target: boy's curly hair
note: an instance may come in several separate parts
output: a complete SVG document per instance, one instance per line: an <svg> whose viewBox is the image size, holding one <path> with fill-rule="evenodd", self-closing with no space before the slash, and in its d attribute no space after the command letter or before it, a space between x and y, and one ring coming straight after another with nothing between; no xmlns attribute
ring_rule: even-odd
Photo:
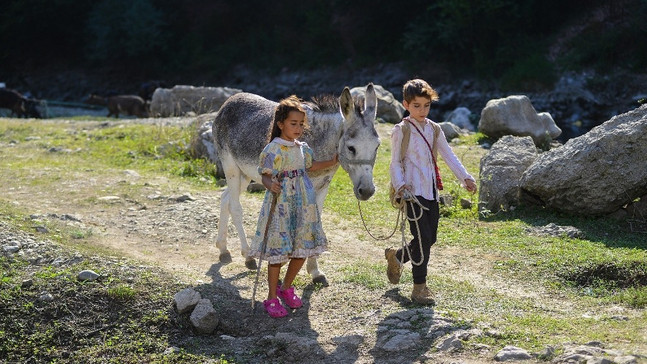
<svg viewBox="0 0 647 364"><path fill-rule="evenodd" d="M412 101L417 97L422 97L430 99L431 102L438 101L439 99L438 93L425 81L421 79L413 79L408 81L404 84L402 92L404 100L408 102Z"/></svg>
<svg viewBox="0 0 647 364"><path fill-rule="evenodd" d="M307 128L307 114L305 110L302 105L303 100L302 100L295 95L292 95L279 101L279 103L276 107L272 123L272 128L268 136L268 143L272 141L276 137L281 136L281 130L278 125L278 122L282 122L286 120L288 116L291 111L298 111L304 114L305 127Z"/></svg>

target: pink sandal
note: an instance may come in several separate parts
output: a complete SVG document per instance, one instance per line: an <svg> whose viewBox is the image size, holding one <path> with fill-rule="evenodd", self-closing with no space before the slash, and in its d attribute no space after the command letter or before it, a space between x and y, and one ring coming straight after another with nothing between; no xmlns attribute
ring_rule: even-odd
<svg viewBox="0 0 647 364"><path fill-rule="evenodd" d="M294 309L302 307L302 301L294 292L294 287L292 286L285 290L281 290L280 284L277 288L277 296L281 298L289 308Z"/></svg>
<svg viewBox="0 0 647 364"><path fill-rule="evenodd" d="M281 305L277 297L273 299L263 301L264 306L270 317L277 318L283 317L287 315L288 313L286 309Z"/></svg>

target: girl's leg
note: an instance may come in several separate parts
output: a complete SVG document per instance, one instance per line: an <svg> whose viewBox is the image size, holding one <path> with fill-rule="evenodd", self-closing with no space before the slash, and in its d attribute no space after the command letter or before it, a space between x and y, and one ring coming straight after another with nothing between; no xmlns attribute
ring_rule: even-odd
<svg viewBox="0 0 647 364"><path fill-rule="evenodd" d="M277 288L280 272L281 264L270 264L268 267L268 286L269 284L268 300L277 298Z"/></svg>
<svg viewBox="0 0 647 364"><path fill-rule="evenodd" d="M286 273L285 278L282 283L281 289L284 290L289 288L292 284L299 271L300 271L305 261L305 258L292 258L289 263ZM277 283L276 281L273 286L276 287Z"/></svg>

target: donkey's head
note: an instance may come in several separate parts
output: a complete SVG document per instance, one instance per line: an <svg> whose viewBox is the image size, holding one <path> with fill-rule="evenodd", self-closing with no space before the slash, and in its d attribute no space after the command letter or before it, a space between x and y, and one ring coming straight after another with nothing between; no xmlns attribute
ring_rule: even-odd
<svg viewBox="0 0 647 364"><path fill-rule="evenodd" d="M353 183L355 196L360 200L367 200L375 193L375 187L373 180L373 168L380 143L379 137L374 125L377 111L377 99L373 85L369 83L367 87L364 105L355 104L348 87L343 90L340 99L340 107L344 120L343 132L338 147L338 154L341 166L349 175Z"/></svg>

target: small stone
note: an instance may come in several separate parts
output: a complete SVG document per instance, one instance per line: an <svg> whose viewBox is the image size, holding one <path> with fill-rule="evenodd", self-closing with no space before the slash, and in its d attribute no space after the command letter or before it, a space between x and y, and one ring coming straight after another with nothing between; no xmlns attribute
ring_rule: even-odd
<svg viewBox="0 0 647 364"><path fill-rule="evenodd" d="M83 270L78 274L77 279L81 281L93 281L99 278L101 276L95 272L91 270Z"/></svg>
<svg viewBox="0 0 647 364"><path fill-rule="evenodd" d="M21 288L28 288L32 286L33 284L33 280L31 279L24 279L21 284Z"/></svg>
<svg viewBox="0 0 647 364"><path fill-rule="evenodd" d="M50 302L54 300L53 294L52 296L49 292L42 292L39 297L39 300L45 302Z"/></svg>

